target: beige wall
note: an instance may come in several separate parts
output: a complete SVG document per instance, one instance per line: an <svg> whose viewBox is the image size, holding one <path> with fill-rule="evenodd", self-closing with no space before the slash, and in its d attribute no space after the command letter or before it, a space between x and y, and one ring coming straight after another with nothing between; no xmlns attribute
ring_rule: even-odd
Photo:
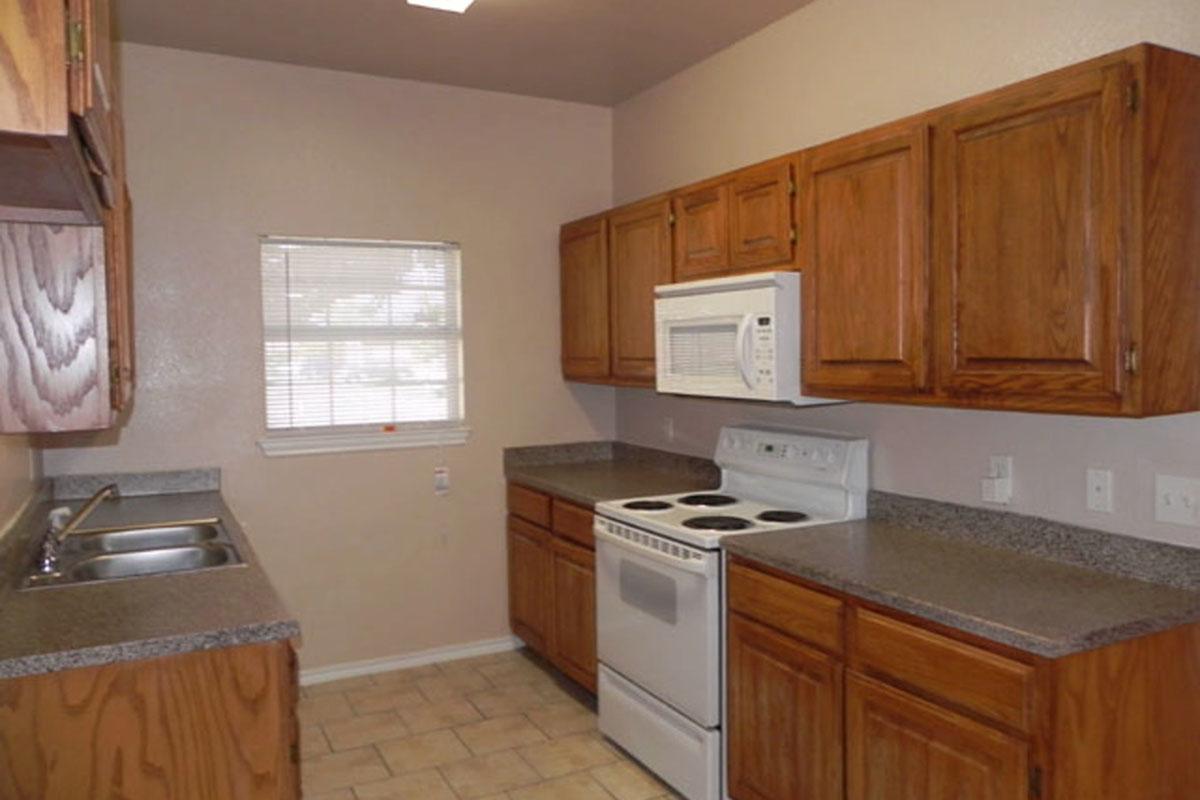
<svg viewBox="0 0 1200 800"><path fill-rule="evenodd" d="M1096 0L1046 3L1041 0L818 0L781 21L617 107L614 118L614 196L619 203L809 145L1144 40L1200 53L1200 3L1195 0ZM851 430L872 436L874 483L878 488L979 505L979 482L989 453L1006 453L1015 457L1016 497L1011 509L1103 528L1200 546L1200 530L1153 523L1152 480L1155 472L1200 477L1200 414L1153 421L1118 421L1000 413L910 409L863 404L820 410L775 409L758 405L663 398L644 391L622 390L618 398L618 435L632 441L708 454L720 424L760 421ZM1117 512L1109 516L1085 510L1084 471L1090 464L1115 470ZM663 419L672 417L677 438L667 438Z"/></svg>
<svg viewBox="0 0 1200 800"><path fill-rule="evenodd" d="M304 631L303 663L307 668L507 635L501 449L509 445L608 437L615 431L612 389L564 385L559 375L557 228L561 221L607 206L611 200L611 111L601 108L139 46L126 46L124 58L131 191L135 210L135 311L140 382L131 419L118 435L79 439L44 454L48 474L215 465L223 468L226 495ZM463 243L466 386L471 440L461 447L266 459L254 445L264 428L257 235L266 233L319 236L455 240ZM453 489L448 497L434 497L431 471L440 462L451 466Z"/></svg>
<svg viewBox="0 0 1200 800"><path fill-rule="evenodd" d="M24 436L0 435L0 536L4 533L31 496L36 482L40 477L40 459L36 451L32 449Z"/></svg>

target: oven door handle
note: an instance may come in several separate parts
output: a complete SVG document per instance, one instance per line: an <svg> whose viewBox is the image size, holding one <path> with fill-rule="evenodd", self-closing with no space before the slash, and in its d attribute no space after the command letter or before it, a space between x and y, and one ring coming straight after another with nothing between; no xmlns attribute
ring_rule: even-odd
<svg viewBox="0 0 1200 800"><path fill-rule="evenodd" d="M661 563L675 569L695 574L710 576L715 573L712 567L713 559L706 557L698 559L690 558L686 559L677 557L646 546L611 533L599 526L594 526L594 534L597 539L651 560Z"/></svg>

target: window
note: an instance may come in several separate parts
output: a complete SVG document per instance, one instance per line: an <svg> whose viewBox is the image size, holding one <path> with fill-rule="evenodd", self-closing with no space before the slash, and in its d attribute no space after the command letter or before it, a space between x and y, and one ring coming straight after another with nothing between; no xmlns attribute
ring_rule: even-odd
<svg viewBox="0 0 1200 800"><path fill-rule="evenodd" d="M460 246L451 243L262 238L261 256L267 437L259 444L268 455L307 453L460 443L465 442L460 304Z"/></svg>

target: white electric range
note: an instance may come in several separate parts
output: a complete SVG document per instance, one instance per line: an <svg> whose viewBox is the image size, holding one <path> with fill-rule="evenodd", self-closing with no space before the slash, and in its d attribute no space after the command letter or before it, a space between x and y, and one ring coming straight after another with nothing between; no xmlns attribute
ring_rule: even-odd
<svg viewBox="0 0 1200 800"><path fill-rule="evenodd" d="M805 527L865 517L868 482L868 441L836 434L732 426L721 431L714 460L721 469L721 486L717 490L599 502L595 515L600 730L636 757L689 800L719 800L722 794L723 573L719 542L725 536Z"/></svg>

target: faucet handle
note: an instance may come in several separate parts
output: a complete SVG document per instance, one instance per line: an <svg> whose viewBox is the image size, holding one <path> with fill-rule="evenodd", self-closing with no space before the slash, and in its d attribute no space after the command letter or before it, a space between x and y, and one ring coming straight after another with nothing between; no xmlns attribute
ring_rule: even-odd
<svg viewBox="0 0 1200 800"><path fill-rule="evenodd" d="M60 506L51 510L48 515L48 526L51 532L57 533L63 529L73 513L70 507L66 506Z"/></svg>

